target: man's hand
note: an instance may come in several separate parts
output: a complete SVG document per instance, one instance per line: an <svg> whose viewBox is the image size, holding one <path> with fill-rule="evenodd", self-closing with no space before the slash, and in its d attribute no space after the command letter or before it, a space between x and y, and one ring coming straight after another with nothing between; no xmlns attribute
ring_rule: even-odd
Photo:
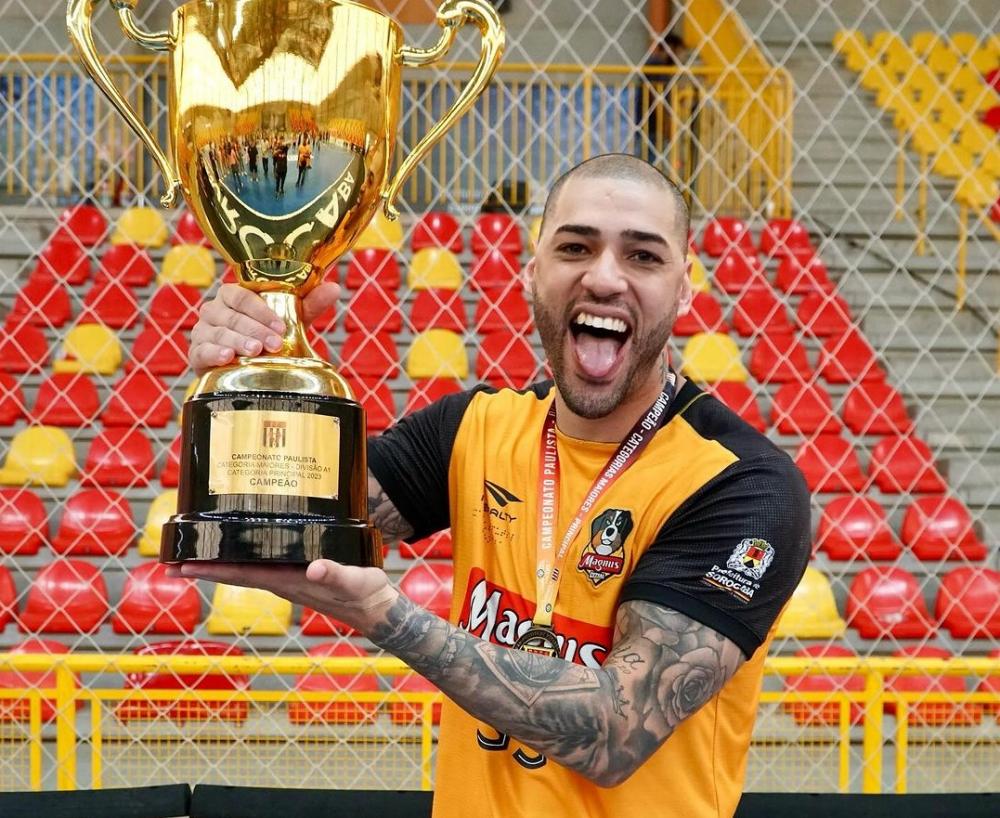
<svg viewBox="0 0 1000 818"><path fill-rule="evenodd" d="M399 597L399 592L394 589L381 569L349 566L321 558L311 563L305 568L298 566L208 563L210 562L188 562L168 567L168 575L203 579L227 584L268 590L295 603L302 604L335 618L363 633L368 632L375 624L384 620L386 612Z"/></svg>
<svg viewBox="0 0 1000 818"><path fill-rule="evenodd" d="M254 356L264 351L273 352L281 347L281 337L285 330L284 324L258 294L236 284L223 284L211 301L205 302L201 308L198 321L192 330L189 357L189 365L199 375L211 368L228 364L239 356ZM304 319L308 324L330 307L336 305L340 294L340 286L329 282L318 285L303 300Z"/></svg>

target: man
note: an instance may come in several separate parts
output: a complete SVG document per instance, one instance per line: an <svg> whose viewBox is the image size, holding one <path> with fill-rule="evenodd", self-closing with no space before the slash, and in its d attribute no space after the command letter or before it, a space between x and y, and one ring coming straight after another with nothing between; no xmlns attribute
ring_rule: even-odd
<svg viewBox="0 0 1000 818"><path fill-rule="evenodd" d="M439 740L435 816L730 816L738 803L767 648L777 617L802 575L809 555L809 494L792 461L720 403L666 368L663 361L671 325L691 304L687 257L688 214L681 195L657 170L633 157L610 155L584 162L557 182L549 195L535 257L525 266L535 320L555 380L524 391L481 389L446 397L369 442L371 515L388 540L420 538L450 525L455 545L452 625L418 607L392 587L383 572L317 561L305 570L185 564L182 575L264 587L340 618L427 677L447 694ZM230 286L205 307L193 332L192 363L198 371L278 346L279 323L253 294ZM305 311L315 316L332 305L338 292L329 285L310 294Z"/></svg>

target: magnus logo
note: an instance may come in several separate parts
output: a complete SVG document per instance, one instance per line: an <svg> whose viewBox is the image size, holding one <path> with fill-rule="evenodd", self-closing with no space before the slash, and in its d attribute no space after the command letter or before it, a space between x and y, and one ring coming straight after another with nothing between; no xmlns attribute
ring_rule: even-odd
<svg viewBox="0 0 1000 818"><path fill-rule="evenodd" d="M286 435L287 423L278 421L264 421L262 433L262 446L266 448L283 448L286 444Z"/></svg>
<svg viewBox="0 0 1000 818"><path fill-rule="evenodd" d="M488 480L484 480L483 509L485 513L501 521L511 522L518 519L505 509L511 504L524 502L517 497L513 493L501 486Z"/></svg>

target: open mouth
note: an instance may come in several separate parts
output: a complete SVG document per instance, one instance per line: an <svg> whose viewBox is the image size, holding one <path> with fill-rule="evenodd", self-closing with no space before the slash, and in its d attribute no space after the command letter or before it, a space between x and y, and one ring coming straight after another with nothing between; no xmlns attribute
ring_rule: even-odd
<svg viewBox="0 0 1000 818"><path fill-rule="evenodd" d="M595 381L607 380L616 374L624 359L626 349L631 339L633 330L628 320L623 316L602 315L586 310L580 310L575 313L570 321L569 328L572 345L579 368L587 379Z"/></svg>

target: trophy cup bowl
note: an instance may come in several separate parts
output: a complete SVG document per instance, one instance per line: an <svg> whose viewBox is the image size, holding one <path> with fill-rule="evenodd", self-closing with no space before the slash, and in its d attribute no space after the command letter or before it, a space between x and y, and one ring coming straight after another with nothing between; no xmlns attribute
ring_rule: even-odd
<svg viewBox="0 0 1000 818"><path fill-rule="evenodd" d="M488 0L445 0L436 14L442 37L431 49L406 47L400 25L372 8L337 0L194 0L173 10L168 32L142 31L134 16L137 0L109 0L126 35L147 48L168 53L168 157L110 78L97 53L90 30L95 0L69 0L66 24L88 73L152 154L168 186L161 204L173 207L179 191L207 237L235 269L239 284L259 294L286 325L279 351L245 358L202 375L183 409L178 512L163 526L160 560L301 563L323 557L354 565L382 565L382 542L367 516L366 416L342 376L311 349L302 320L301 299L321 281L324 271L349 249L381 206L389 218L397 218L394 202L403 182L438 140L472 106L495 72L504 46L504 31ZM480 62L453 104L392 175L402 67L431 65L447 53L460 26L473 22L483 35Z"/></svg>

